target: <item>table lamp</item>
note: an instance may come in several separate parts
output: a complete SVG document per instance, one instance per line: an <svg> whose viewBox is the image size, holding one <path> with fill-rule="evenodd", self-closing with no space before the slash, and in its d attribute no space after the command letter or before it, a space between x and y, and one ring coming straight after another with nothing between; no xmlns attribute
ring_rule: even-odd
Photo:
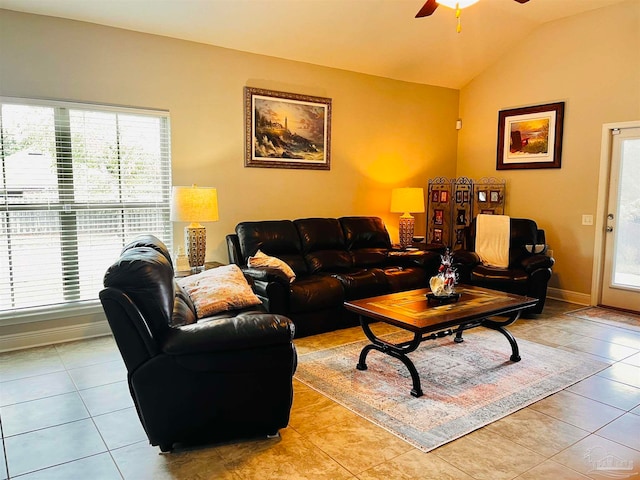
<svg viewBox="0 0 640 480"><path fill-rule="evenodd" d="M216 188L192 186L173 186L172 191L172 198L170 220L177 222L191 222L185 229L185 242L186 252L192 271L202 271L204 267L206 250L206 228L199 223L218 221L218 209L217 192Z"/></svg>
<svg viewBox="0 0 640 480"><path fill-rule="evenodd" d="M401 247L404 248L411 245L414 232L415 220L411 213L425 213L424 191L423 188L393 188L391 198L391 213L402 213L399 222L399 239Z"/></svg>

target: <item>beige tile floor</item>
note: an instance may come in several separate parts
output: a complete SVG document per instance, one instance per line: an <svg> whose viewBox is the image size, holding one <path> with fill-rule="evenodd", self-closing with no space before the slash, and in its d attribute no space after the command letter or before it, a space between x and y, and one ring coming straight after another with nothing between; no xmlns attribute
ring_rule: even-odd
<svg viewBox="0 0 640 480"><path fill-rule="evenodd" d="M564 314L580 307L550 300L543 314L534 319L521 319L509 329L518 337L584 353L609 363L611 367L543 400L426 454L296 381L291 420L278 439L256 439L162 454L147 443L127 390L125 369L112 337L108 337L0 354L0 414L3 448L0 457L0 480L111 479L153 480L172 479L358 479L362 480L389 479L592 479L621 478L640 478L640 327L621 328ZM295 341L300 354L364 338L358 327ZM613 457L630 469L613 472L609 467L598 462Z"/></svg>

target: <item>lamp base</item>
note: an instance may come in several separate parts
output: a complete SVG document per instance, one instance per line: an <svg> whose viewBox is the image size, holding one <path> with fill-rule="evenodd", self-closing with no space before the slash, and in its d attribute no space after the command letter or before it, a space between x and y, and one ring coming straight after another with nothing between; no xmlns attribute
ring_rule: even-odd
<svg viewBox="0 0 640 480"><path fill-rule="evenodd" d="M414 217L410 216L409 217L401 216L399 220L399 240L401 248L405 248L411 245L413 237L415 221Z"/></svg>
<svg viewBox="0 0 640 480"><path fill-rule="evenodd" d="M206 227L185 227L185 240L186 252L192 272L204 271L204 267L206 250Z"/></svg>

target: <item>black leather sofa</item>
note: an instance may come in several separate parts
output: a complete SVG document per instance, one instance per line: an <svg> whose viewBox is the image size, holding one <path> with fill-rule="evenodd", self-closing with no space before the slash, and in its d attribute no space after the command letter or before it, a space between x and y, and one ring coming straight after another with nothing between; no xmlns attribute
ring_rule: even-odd
<svg viewBox="0 0 640 480"><path fill-rule="evenodd" d="M297 337L328 331L356 324L357 319L343 308L344 301L417 288L424 288L440 264L440 251L397 252L393 250L388 231L379 217L344 217L339 218L311 218L288 220L241 222L236 226L234 234L226 235L229 261L241 267L246 275L253 279L254 289L269 312L283 314L294 321ZM278 271L271 268L249 268L246 261L258 251L285 261L297 275L292 283Z"/></svg>
<svg viewBox="0 0 640 480"><path fill-rule="evenodd" d="M476 220L472 221L470 226L466 227L464 233L465 244L463 249L453 252L454 264L457 269L460 282L483 287L531 297L539 300L535 306L527 310L528 313L540 314L545 304L547 293L547 287L555 261L552 257L545 255L547 248L544 230L538 228L536 222L530 219L510 218L509 263L508 268L502 268L483 265L475 252Z"/></svg>
<svg viewBox="0 0 640 480"><path fill-rule="evenodd" d="M106 272L100 298L110 326L127 368L129 389L142 424L152 445L158 445L162 451L170 451L175 443L190 444L262 435L273 435L288 424L293 393L292 380L296 365L296 353L292 342L294 327L289 318L265 312L261 305L249 309L228 311L197 320L194 306L186 292L176 283L170 256L165 245L154 236L143 236L124 247L120 257Z"/></svg>

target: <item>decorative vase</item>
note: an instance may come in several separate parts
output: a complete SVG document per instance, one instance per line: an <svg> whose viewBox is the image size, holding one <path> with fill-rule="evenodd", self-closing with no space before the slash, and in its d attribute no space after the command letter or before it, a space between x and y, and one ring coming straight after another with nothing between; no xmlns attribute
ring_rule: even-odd
<svg viewBox="0 0 640 480"><path fill-rule="evenodd" d="M432 277L431 278L429 283L432 294L437 297L452 297L455 293L455 285L457 282L457 274L454 267L452 265L452 259L448 249L446 249L445 254L441 256L441 264L439 268L438 274Z"/></svg>

